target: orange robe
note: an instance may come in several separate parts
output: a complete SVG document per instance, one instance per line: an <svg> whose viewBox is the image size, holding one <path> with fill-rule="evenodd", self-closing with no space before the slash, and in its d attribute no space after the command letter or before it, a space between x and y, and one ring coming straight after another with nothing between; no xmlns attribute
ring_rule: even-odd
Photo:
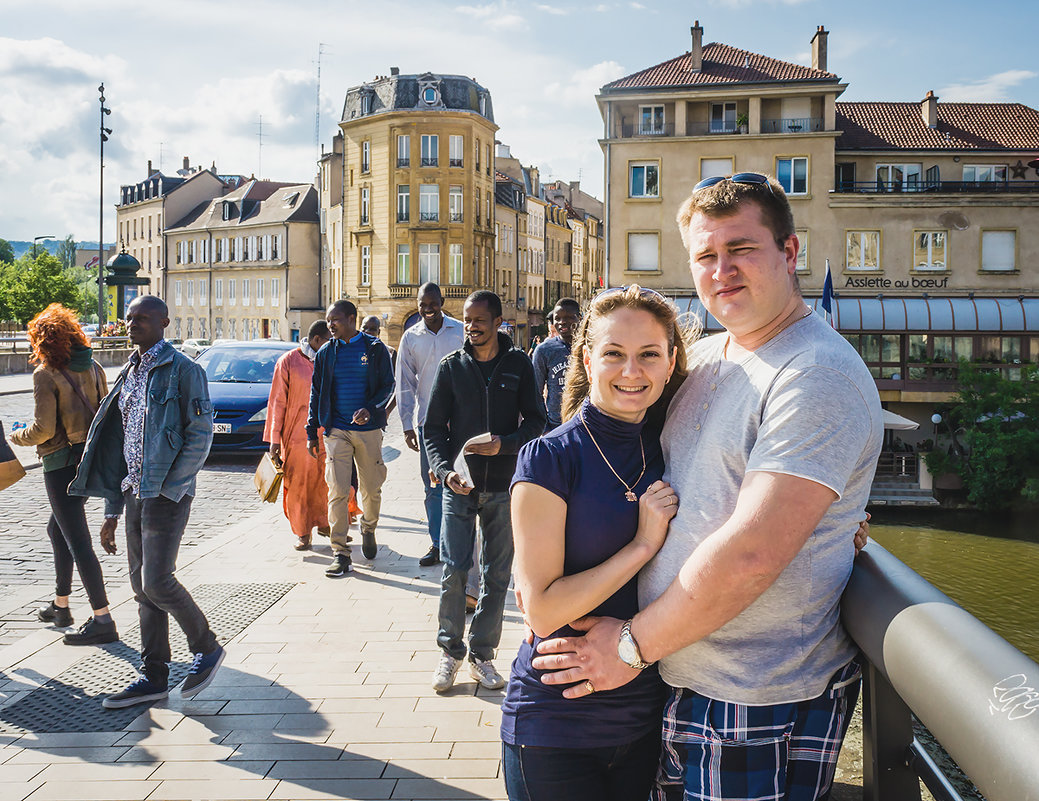
<svg viewBox="0 0 1039 801"><path fill-rule="evenodd" d="M283 509L294 534L299 538L308 535L314 527L328 527L327 487L324 475L325 456L323 443L319 437L320 458L314 459L307 451L306 427L314 364L297 348L283 355L276 364L269 399L264 435L266 442L280 445L284 472L283 487Z"/></svg>

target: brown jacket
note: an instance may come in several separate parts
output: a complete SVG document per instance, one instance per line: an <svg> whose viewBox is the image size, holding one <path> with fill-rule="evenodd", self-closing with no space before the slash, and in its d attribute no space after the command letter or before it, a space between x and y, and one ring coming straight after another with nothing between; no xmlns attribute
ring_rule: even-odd
<svg viewBox="0 0 1039 801"><path fill-rule="evenodd" d="M85 443L93 416L89 415L82 401L61 372L45 365L41 365L33 372L34 420L27 428L10 434L10 441L20 446L36 446L38 456L43 457L56 452L70 444ZM75 372L66 368L66 373L78 383L84 395L96 408L107 393L107 383L103 370L97 362L92 362L91 369L81 372Z"/></svg>

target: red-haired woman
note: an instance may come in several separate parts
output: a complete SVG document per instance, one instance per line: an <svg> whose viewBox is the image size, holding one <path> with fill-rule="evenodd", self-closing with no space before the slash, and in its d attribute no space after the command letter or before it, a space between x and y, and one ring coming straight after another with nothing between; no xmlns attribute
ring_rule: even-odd
<svg viewBox="0 0 1039 801"><path fill-rule="evenodd" d="M64 634L64 643L71 645L87 645L113 642L119 638L110 613L100 563L93 549L84 508L86 498L68 495L67 488L75 476L94 414L107 392L107 383L102 369L92 358L92 350L75 313L56 302L41 312L28 324L28 337L32 350L32 361L40 364L33 373L34 419L29 426L11 435L11 441L22 446L35 445L42 464L45 485L52 511L47 528L53 549L56 574L56 598L38 611L39 620L69 627L73 622L69 606L73 566L77 566L94 614L77 631Z"/></svg>

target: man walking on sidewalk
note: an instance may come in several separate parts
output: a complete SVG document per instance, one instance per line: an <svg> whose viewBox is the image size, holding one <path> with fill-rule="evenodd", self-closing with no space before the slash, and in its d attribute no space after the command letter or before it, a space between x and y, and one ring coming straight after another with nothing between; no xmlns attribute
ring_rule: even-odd
<svg viewBox="0 0 1039 801"><path fill-rule="evenodd" d="M566 297L559 300L551 312L550 321L558 333L537 346L532 356L538 392L545 396L548 419L547 430L551 430L561 425L561 402L573 336L581 317L580 304L573 298Z"/></svg>
<svg viewBox="0 0 1039 801"><path fill-rule="evenodd" d="M209 685L225 654L202 611L174 575L177 557L196 487L196 477L209 452L213 434L213 415L205 373L199 365L174 349L162 336L169 322L166 304L156 296L145 295L132 301L126 315L127 334L137 348L102 403L90 427L79 470L68 491L73 494L105 498L106 513L100 536L104 551L115 554L115 529L124 506L130 581L138 603L142 644L142 677L102 702L106 708L122 708L167 697L170 655L169 616L173 616L184 632L195 658L180 691L183 697L193 696Z"/></svg>
<svg viewBox="0 0 1039 801"><path fill-rule="evenodd" d="M546 421L545 405L537 392L531 361L499 328L502 321L501 299L493 292L481 290L470 295L464 306L465 346L441 360L433 382L424 429L424 442L432 471L446 487L443 504L442 555L444 566L440 599L438 644L443 652L431 685L439 693L452 687L459 667L468 652L470 675L490 690L505 686L491 660L499 643L513 556L509 487L519 448L543 432ZM478 515L483 537L480 598L470 626L468 649L463 641L465 622L465 584L472 560ZM469 438L489 433L489 441L467 446L464 459L471 483L456 471L455 462Z"/></svg>
<svg viewBox="0 0 1039 801"><path fill-rule="evenodd" d="M316 354L307 428L307 447L313 457L319 457L317 427L324 428L330 535L335 558L325 573L330 578L343 577L351 568L351 557L348 543L350 486L355 462L357 467L362 513L360 524L363 556L371 561L377 554L376 530L381 506L381 491L387 472L382 456L383 429L386 425L386 407L393 395L394 379L389 352L381 341L357 329L357 309L351 301L339 299L328 307L326 319L332 338Z"/></svg>
<svg viewBox="0 0 1039 801"><path fill-rule="evenodd" d="M459 321L445 316L442 311L443 299L440 287L431 281L420 287L418 293L418 312L421 319L404 331L399 344L396 377L398 410L400 415L406 444L420 455L420 476L425 496L424 505L431 544L429 550L419 560L420 566L429 567L440 562L443 484L430 482L429 461L423 444L425 419L434 378L441 359L462 347L464 339L463 324Z"/></svg>

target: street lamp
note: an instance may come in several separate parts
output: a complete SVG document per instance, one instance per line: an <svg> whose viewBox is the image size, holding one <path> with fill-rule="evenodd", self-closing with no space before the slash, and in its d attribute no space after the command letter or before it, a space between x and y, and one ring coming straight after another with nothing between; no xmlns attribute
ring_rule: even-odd
<svg viewBox="0 0 1039 801"><path fill-rule="evenodd" d="M104 152L104 144L108 139L108 134L112 134L112 129L105 127L105 117L112 112L105 105L104 86L103 83L98 86L100 107L100 148L99 223L98 258L98 327L99 333L104 323L105 309L105 286L104 277L105 263L103 241L103 227L104 209L103 186Z"/></svg>
<svg viewBox="0 0 1039 801"><path fill-rule="evenodd" d="M40 236L34 237L33 241L33 245L32 252L33 259L36 259L37 255L37 242L41 240L52 240L57 238L51 235Z"/></svg>

